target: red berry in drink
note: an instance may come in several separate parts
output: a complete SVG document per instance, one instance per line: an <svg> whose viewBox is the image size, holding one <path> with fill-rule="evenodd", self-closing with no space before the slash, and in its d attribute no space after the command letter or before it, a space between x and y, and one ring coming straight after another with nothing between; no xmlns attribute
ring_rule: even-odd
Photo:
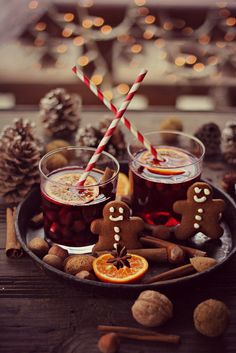
<svg viewBox="0 0 236 353"><path fill-rule="evenodd" d="M65 226L66 227L62 227L61 229L61 233L64 239L65 238L69 238L71 235L72 234L71 229Z"/></svg>
<svg viewBox="0 0 236 353"><path fill-rule="evenodd" d="M57 223L56 224L55 222L51 224L50 228L50 232L54 234L55 234L59 231L59 227Z"/></svg>
<svg viewBox="0 0 236 353"><path fill-rule="evenodd" d="M47 211L46 216L51 222L55 222L57 219L57 213L53 211Z"/></svg>
<svg viewBox="0 0 236 353"><path fill-rule="evenodd" d="M63 225L68 226L72 223L73 219L73 215L70 213L69 213L70 211L66 213L64 212L63 212L64 214L62 215L61 216L59 211L60 218L58 219L60 219L60 223Z"/></svg>
<svg viewBox="0 0 236 353"><path fill-rule="evenodd" d="M76 220L78 221L74 221L73 226L73 230L77 233L81 232L82 231L86 228L86 226L84 222L80 220Z"/></svg>

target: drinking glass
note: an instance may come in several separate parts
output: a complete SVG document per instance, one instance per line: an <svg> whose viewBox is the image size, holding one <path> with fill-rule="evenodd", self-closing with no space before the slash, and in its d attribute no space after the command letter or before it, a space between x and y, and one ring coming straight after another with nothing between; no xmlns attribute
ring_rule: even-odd
<svg viewBox="0 0 236 353"><path fill-rule="evenodd" d="M96 149L92 148L63 147L55 150L45 155L40 161L39 166L41 180L40 181L42 200L42 206L44 217L44 229L46 237L52 243L57 244L65 248L71 253L85 253L90 252L97 240L97 236L91 233L90 228L91 223L94 219L102 217L102 211L105 204L110 201L115 199L116 187L119 170L119 165L116 159L108 153L102 152L101 156L87 178L83 187L77 185L80 176L84 171L90 159ZM108 177L104 174L108 167L112 171Z"/></svg>

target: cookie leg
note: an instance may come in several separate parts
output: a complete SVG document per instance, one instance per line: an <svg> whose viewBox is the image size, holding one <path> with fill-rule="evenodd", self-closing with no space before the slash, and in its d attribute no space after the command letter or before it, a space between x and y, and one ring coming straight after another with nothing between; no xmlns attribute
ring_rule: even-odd
<svg viewBox="0 0 236 353"><path fill-rule="evenodd" d="M216 226L216 224L207 224L203 229L202 227L202 232L207 236L212 239L217 239L221 237L223 235L224 231L223 227L222 227L219 225Z"/></svg>

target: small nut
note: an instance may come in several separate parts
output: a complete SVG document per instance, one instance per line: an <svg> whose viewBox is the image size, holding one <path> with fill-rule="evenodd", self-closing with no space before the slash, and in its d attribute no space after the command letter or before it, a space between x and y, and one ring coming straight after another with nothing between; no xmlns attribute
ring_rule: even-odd
<svg viewBox="0 0 236 353"><path fill-rule="evenodd" d="M62 168L68 165L68 160L60 153L58 153L49 157L48 158L47 163L47 167L49 171L51 171L55 170L59 168Z"/></svg>
<svg viewBox="0 0 236 353"><path fill-rule="evenodd" d="M141 324L148 327L152 327L159 326L163 324L172 317L173 313L173 306L170 300L164 295L156 291L146 290L141 293L131 308L134 319Z"/></svg>
<svg viewBox="0 0 236 353"><path fill-rule="evenodd" d="M95 258L96 257L94 257L90 255L74 255L67 257L67 258L64 262L64 271L73 275L84 270L89 272L92 271L92 264Z"/></svg>
<svg viewBox="0 0 236 353"><path fill-rule="evenodd" d="M167 248L168 260L171 263L177 264L183 262L185 258L185 253L183 249L179 246L177 245L175 246L170 246Z"/></svg>
<svg viewBox="0 0 236 353"><path fill-rule="evenodd" d="M69 255L68 251L57 245L54 245L49 249L48 254L50 254L55 255L59 257L64 261Z"/></svg>
<svg viewBox="0 0 236 353"><path fill-rule="evenodd" d="M212 337L216 337L222 335L226 329L229 323L230 315L229 309L227 307L222 301L211 299L207 299L209 300L204 301L197 306L194 311L193 317L195 329L205 336Z"/></svg>
<svg viewBox="0 0 236 353"><path fill-rule="evenodd" d="M59 257L55 255L49 254L48 254L44 256L42 260L49 265L56 268L60 270L63 268L63 260Z"/></svg>
<svg viewBox="0 0 236 353"><path fill-rule="evenodd" d="M173 130L173 132L176 131L183 131L183 125L180 119L174 117L172 118L164 119L160 124L160 130ZM163 142L169 143L174 142L177 140L177 135L169 133L164 133L162 134Z"/></svg>
<svg viewBox="0 0 236 353"><path fill-rule="evenodd" d="M202 272L206 270L211 267L215 266L217 263L217 261L215 259L208 257L197 256L190 259L190 262L194 268L197 272Z"/></svg>
<svg viewBox="0 0 236 353"><path fill-rule="evenodd" d="M67 141L61 139L57 139L48 143L45 148L46 152L47 153L59 148L71 146L70 145ZM69 151L66 149L61 152L60 153L64 155L65 158L68 159L70 158L70 151Z"/></svg>
<svg viewBox="0 0 236 353"><path fill-rule="evenodd" d="M81 279L95 280L95 276L91 273L88 271L84 270L79 272L74 276Z"/></svg>
<svg viewBox="0 0 236 353"><path fill-rule="evenodd" d="M115 333L109 333L100 337L100 338L98 342L98 348L100 352L105 353L114 353L118 352L120 344L120 341L117 334Z"/></svg>
<svg viewBox="0 0 236 353"><path fill-rule="evenodd" d="M37 214L32 217L29 223L29 226L36 229L41 227L43 224L44 219L43 214L43 212L41 212Z"/></svg>
<svg viewBox="0 0 236 353"><path fill-rule="evenodd" d="M39 237L34 237L27 245L28 247L33 253L41 258L42 257L48 253L49 247L48 243L43 239Z"/></svg>

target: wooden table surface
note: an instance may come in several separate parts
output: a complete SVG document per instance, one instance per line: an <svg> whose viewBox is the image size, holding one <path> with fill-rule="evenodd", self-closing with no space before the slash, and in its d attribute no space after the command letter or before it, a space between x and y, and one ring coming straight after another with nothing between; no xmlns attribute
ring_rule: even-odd
<svg viewBox="0 0 236 353"><path fill-rule="evenodd" d="M96 324L123 325L138 326L132 317L130 309L136 295L132 298L128 296L99 294L94 291L87 292L78 288L71 287L66 283L61 282L46 275L26 256L20 259L14 260L6 258L4 250L6 229L5 220L5 206L2 202L0 209L0 353L43 353L56 352L93 353L98 352L97 346L98 334L96 330ZM236 256L231 261L218 271L205 279L189 285L164 291L174 303L174 318L165 325L161 330L168 333L179 334L182 338L182 343L177 347L159 343L151 344L122 341L120 353L128 353L135 352L140 353L155 352L171 353L175 352L182 353L235 353L236 349ZM225 301L231 311L231 323L225 335L219 338L211 339L200 335L193 327L192 316L194 307L204 299L213 298ZM167 116L180 116L183 120L186 132L194 132L203 122L216 121L222 128L226 121L233 117L228 114L190 113L159 113L153 112L137 113L131 112L127 115L142 130L153 130L158 129L160 120ZM26 117L38 123L38 112L0 112L0 128L18 116ZM83 115L84 122L93 122L100 117L104 117L104 112L85 111ZM223 170L213 171L209 168L204 168L204 176L213 179L214 183L218 184Z"/></svg>

